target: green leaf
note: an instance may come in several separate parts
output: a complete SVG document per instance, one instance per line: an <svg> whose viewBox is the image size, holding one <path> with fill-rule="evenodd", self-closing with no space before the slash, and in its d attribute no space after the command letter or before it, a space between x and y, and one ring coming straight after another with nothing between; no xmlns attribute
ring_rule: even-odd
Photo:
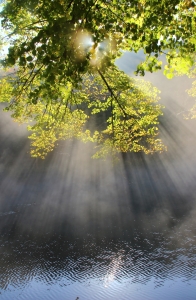
<svg viewBox="0 0 196 300"><path fill-rule="evenodd" d="M31 62L33 59L33 57L31 56L29 56L25 59L29 62Z"/></svg>

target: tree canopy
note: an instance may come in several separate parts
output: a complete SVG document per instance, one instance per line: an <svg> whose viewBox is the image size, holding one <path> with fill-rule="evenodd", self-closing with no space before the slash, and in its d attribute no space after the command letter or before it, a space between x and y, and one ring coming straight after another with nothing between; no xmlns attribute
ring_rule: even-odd
<svg viewBox="0 0 196 300"><path fill-rule="evenodd" d="M164 150L164 146L157 137L158 131L158 117L162 114L160 105L156 103L158 99L158 91L145 81L133 79L126 75L115 66L115 59L121 55L123 51L136 51L143 50L145 58L143 62L138 65L136 71L136 75L144 75L146 71L153 72L162 68L161 55L165 54L167 61L163 71L169 79L175 75L188 74L195 77L196 18L195 1L187 0L135 0L129 1L119 0L6 0L0 14L2 26L6 32L2 40L9 43L9 49L6 57L2 57L1 64L5 69L13 68L13 73L1 79L0 92L0 102L8 102L7 109L12 111L14 119L20 122L33 122L28 128L31 132L32 146L31 155L44 158L47 153L53 149L58 140L74 137L87 141L96 142L99 148L95 156L103 156L111 152L143 151L147 153ZM93 115L97 115L97 119L102 121L100 128L91 129L89 125Z"/></svg>

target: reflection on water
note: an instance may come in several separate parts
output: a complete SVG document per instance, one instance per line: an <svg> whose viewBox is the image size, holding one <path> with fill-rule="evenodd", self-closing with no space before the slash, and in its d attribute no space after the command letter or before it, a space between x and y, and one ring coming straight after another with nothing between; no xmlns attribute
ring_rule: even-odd
<svg viewBox="0 0 196 300"><path fill-rule="evenodd" d="M9 153L4 161L5 171L1 176L0 234L0 278L1 290L0 299L74 299L148 299L194 299L196 290L196 217L195 194L195 160L185 164L190 173L192 180L180 173L181 165L177 166L173 177L174 166L168 167L170 156L166 153L163 162L159 156L148 157L141 155L124 156L115 167L109 162L92 161L88 158L92 149L87 145L66 143L73 155L71 157L60 155L58 151L50 156L47 160L39 163L28 158L23 140L15 156L22 152L19 162L14 163L13 156ZM83 164L78 158L81 151L84 159Z"/></svg>
<svg viewBox="0 0 196 300"><path fill-rule="evenodd" d="M0 300L43 300L47 299L72 300L113 299L129 299L133 300L148 299L183 299L195 299L196 289L196 163L195 145L196 133L195 123L183 121L168 112L162 120L161 133L169 149L168 153L146 156L140 154L122 155L117 165L113 165L109 159L105 161L95 161L90 159L94 149L88 144L84 145L76 141L63 143L44 161L30 159L28 152L29 146L23 129L19 130L3 115L0 121L0 284Z"/></svg>
<svg viewBox="0 0 196 300"><path fill-rule="evenodd" d="M194 299L195 295L196 265L196 231L192 229L186 221L183 225L179 220L172 220L177 223L169 231L167 227L161 231L156 229L156 223L150 230L145 228L142 230L136 226L128 228L131 223L127 223L127 228L121 228L122 239L117 238L111 226L106 228L105 236L99 239L97 235L88 234L87 232L78 235L66 234L62 228L58 233L56 228L48 233L47 228L43 234L35 234L32 227L27 234L23 234L12 224L11 214L6 223L10 228L5 229L1 237L1 256L0 260L1 270L1 299L76 299L77 295L81 299L131 299L147 299L190 299Z"/></svg>

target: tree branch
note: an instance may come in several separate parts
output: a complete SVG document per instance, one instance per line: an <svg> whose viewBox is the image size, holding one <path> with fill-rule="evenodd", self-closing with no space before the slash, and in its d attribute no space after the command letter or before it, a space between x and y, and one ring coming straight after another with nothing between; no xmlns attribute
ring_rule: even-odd
<svg viewBox="0 0 196 300"><path fill-rule="evenodd" d="M115 95L112 89L108 83L102 72L97 68L97 70L102 79L107 87L108 91L110 92L112 97L115 99L123 113L126 118L128 114L126 112L120 103L117 96Z"/></svg>

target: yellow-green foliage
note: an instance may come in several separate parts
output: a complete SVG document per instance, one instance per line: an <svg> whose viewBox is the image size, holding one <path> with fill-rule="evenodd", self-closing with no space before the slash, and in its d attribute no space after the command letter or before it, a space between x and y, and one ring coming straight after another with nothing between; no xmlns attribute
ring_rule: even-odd
<svg viewBox="0 0 196 300"><path fill-rule="evenodd" d="M9 0L4 3L0 15L2 26L4 30L3 43L10 43L7 56L0 61L1 65L6 68L14 67L16 71L12 77L0 81L0 102L8 102L7 110L11 111L14 119L19 122L28 122L28 128L32 133L29 137L32 141L32 155L44 158L48 152L53 150L58 141L72 137L87 141L95 142L99 148L96 156L104 156L108 153L114 153L130 151L151 153L165 149L158 137L158 117L162 114L161 107L157 102L158 98L158 91L145 81L136 81L117 69L114 64L115 59L121 55L122 51L143 51L145 58L137 67L136 74L144 75L146 71L154 72L162 68L161 55L166 55L167 63L164 72L167 77L171 78L175 75L187 74L193 77L195 73L196 29L196 22L195 1L189 0L140 0L136 1L118 0L107 1L103 0L94 1L68 0ZM99 116L105 113L106 119L101 129L97 128L91 131L88 127L94 115ZM88 37L86 42L81 38Z"/></svg>
<svg viewBox="0 0 196 300"><path fill-rule="evenodd" d="M160 139L157 139L158 129L157 125L159 116L162 115L162 106L157 103L159 99L159 91L148 82L147 81L134 79L129 77L122 72L114 68L110 68L103 74L95 76L93 81L87 80L85 91L91 91L91 98L96 100L89 103L88 107L92 109L92 114L97 114L103 111L111 110L111 113L106 122L106 128L99 132L97 130L94 135L94 140L96 141L100 148L94 157L104 156L110 153L129 152L137 152L142 151L146 153L146 154L166 150ZM103 83L103 75L105 80L105 86ZM109 87L110 93L108 93L108 85Z"/></svg>
<svg viewBox="0 0 196 300"><path fill-rule="evenodd" d="M2 78L4 79L0 79L0 102L8 102L10 101L13 89L13 87L9 81L8 79Z"/></svg>
<svg viewBox="0 0 196 300"><path fill-rule="evenodd" d="M158 129L158 118L162 113L162 106L157 104L159 91L148 82L141 80L131 78L124 73L113 66L104 71L98 69L96 73L88 73L83 76L83 81L79 83L77 89L69 82L64 86L60 85L58 89L54 87L52 90L55 99L48 98L48 92L44 89L40 91L36 92L36 86L40 83L38 77L34 85L25 89L19 84L18 89L13 91L9 82L4 81L4 87L12 92L12 98L7 110L10 110L15 121L28 124L28 129L31 133L29 137L31 141L31 156L36 157L45 158L46 155L53 150L60 140L75 138L79 139L85 142L93 142L98 146L98 150L93 157L100 157L121 152L135 152L142 151L148 154L153 152L166 150L161 141L157 139ZM103 121L102 128L88 129L89 122L94 115L100 116L105 112L107 115L107 120ZM36 98L30 101L28 99L28 93L32 93L32 88ZM12 84L17 84L18 78L16 75L16 81ZM18 76L23 76L19 72Z"/></svg>

